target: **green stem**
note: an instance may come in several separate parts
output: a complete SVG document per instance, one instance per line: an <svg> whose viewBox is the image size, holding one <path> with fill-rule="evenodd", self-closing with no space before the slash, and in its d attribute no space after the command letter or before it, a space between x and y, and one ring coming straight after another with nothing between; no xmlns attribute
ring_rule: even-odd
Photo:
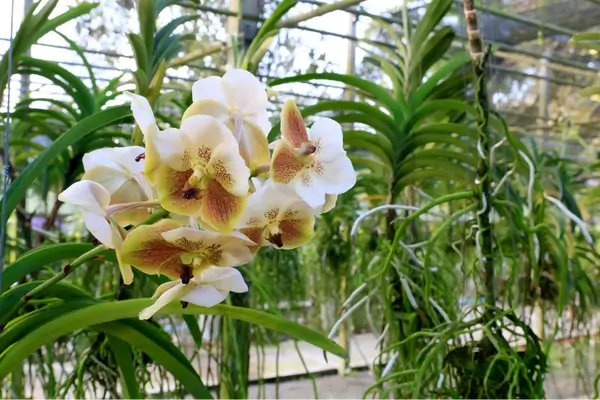
<svg viewBox="0 0 600 400"><path fill-rule="evenodd" d="M478 213L478 228L482 238L481 249L481 255L483 259L483 268L486 293L486 304L493 307L495 303L495 292L494 288L495 274L493 259L493 240L490 219L490 211L492 207L492 201L489 171L490 147L490 139L488 130L489 110L489 105L485 77L485 72L487 55L484 51L475 10L474 0L463 0L464 11L467 27L467 34L471 53L475 84L475 99L477 111L478 143L480 159L477 174L479 185L482 207Z"/></svg>
<svg viewBox="0 0 600 400"><path fill-rule="evenodd" d="M91 250L83 254L69 264L65 265L62 270L62 271L38 286L34 288L24 295L14 306L9 312L0 318L0 331L17 311L31 300L50 287L63 280L80 266L98 256L106 249L104 245L98 245ZM152 224L168 215L168 211L162 209L156 211L134 228L132 230L139 226Z"/></svg>

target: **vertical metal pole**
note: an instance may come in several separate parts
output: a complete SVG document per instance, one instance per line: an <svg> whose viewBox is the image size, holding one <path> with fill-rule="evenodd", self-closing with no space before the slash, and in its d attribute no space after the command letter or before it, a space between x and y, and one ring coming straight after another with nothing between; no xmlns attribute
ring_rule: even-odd
<svg viewBox="0 0 600 400"><path fill-rule="evenodd" d="M550 83L548 79L540 79L538 82L538 115L540 119L540 127L538 130L538 136L541 141L542 149L550 142L550 126L549 115L550 93ZM543 309L541 303L541 297L538 293L532 312L532 317L536 319L533 328L535 334L542 340L544 340L544 320ZM538 74L542 77L546 78L550 78L550 72L548 66L548 61L542 58L539 62ZM550 56L550 50L544 50L544 56Z"/></svg>
<svg viewBox="0 0 600 400"><path fill-rule="evenodd" d="M20 95L19 100L24 100L30 91L31 78L29 74L22 74L20 81ZM24 0L23 12L23 16L27 15L33 5L33 0ZM29 48L26 53L27 57L31 55L31 48Z"/></svg>
<svg viewBox="0 0 600 400"><path fill-rule="evenodd" d="M238 62L237 58L239 38L239 24L240 20L237 15L240 11L241 1L243 0L230 0L229 11L236 14L236 16L227 16L227 23L228 43L229 47L228 51L227 64L228 67L237 67Z"/></svg>
<svg viewBox="0 0 600 400"><path fill-rule="evenodd" d="M349 356L351 348L350 338L352 334L352 327L350 319L340 325L338 339L338 344L345 349ZM348 49L346 72L349 75L355 75L356 71L356 42L347 39L347 51ZM341 276L339 289L340 303L342 304L346 301L348 288L347 275L349 271L348 265L346 265ZM356 26L359 17L347 12L349 26L348 35L356 37ZM340 358L338 366L338 375L346 375L350 370L349 357L348 358ZM353 101L355 97L354 93L351 87L347 86L344 92L344 100ZM349 123L346 129L353 129L353 124Z"/></svg>
<svg viewBox="0 0 600 400"><path fill-rule="evenodd" d="M538 74L540 77L547 78L538 80L538 93L539 97L538 104L538 115L542 122L539 131L539 135L545 145L549 139L549 121L550 87L550 83L548 79L550 76L550 72L548 66L548 61L545 59L540 59L539 61ZM550 56L550 51L544 51L544 56Z"/></svg>
<svg viewBox="0 0 600 400"><path fill-rule="evenodd" d="M219 397L229 399L248 398L249 375L251 346L250 341L250 327L248 323L226 318L220 318L220 326L222 349L221 356ZM230 0L229 10L238 14L227 18L227 31L229 36L228 67L239 67L243 58L243 54L247 49L258 31L257 21L244 20L240 15L254 16L258 17L262 12L264 5L264 0ZM229 300L232 305L240 307L249 307L249 293L231 293ZM251 289L251 281L247 284Z"/></svg>
<svg viewBox="0 0 600 400"><path fill-rule="evenodd" d="M237 15L227 17L227 30L229 38L229 47L227 63L230 67L238 67L242 59L242 54L239 53L246 50L256 35L259 28L256 20L247 20L240 17L241 15L258 18L262 12L264 5L264 0L230 0L229 11Z"/></svg>

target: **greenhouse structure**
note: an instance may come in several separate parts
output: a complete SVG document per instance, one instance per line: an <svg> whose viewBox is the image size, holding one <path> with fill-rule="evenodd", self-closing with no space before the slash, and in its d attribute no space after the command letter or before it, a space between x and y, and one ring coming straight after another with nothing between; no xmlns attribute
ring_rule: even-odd
<svg viewBox="0 0 600 400"><path fill-rule="evenodd" d="M600 91L600 0L1 0L0 5L0 158L3 166L0 201L0 399L190 399L398 398L485 399L598 398L600 394Z"/></svg>

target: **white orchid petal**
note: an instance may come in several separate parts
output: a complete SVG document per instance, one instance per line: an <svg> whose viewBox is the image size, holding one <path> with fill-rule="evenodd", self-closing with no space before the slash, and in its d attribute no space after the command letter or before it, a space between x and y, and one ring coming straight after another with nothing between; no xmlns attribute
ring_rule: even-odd
<svg viewBox="0 0 600 400"><path fill-rule="evenodd" d="M63 202L81 207L83 210L103 216L106 215L106 209L110 203L110 195L106 189L101 185L95 182L88 180L83 180L75 183L58 195L58 199Z"/></svg>
<svg viewBox="0 0 600 400"><path fill-rule="evenodd" d="M248 246L254 245L256 244L245 235L242 233L235 231L229 234L230 237L238 239Z"/></svg>
<svg viewBox="0 0 600 400"><path fill-rule="evenodd" d="M325 161L333 159L345 154L343 147L343 134L341 125L337 122L329 118L320 118L314 122L308 133L309 140L317 146L316 156L320 159Z"/></svg>
<svg viewBox="0 0 600 400"><path fill-rule="evenodd" d="M143 172L143 160L136 162L136 157L145 151L143 147L139 146L129 146L125 147L102 148L83 155L83 160L84 170L87 171L95 167L100 166L108 167L121 170L125 173Z"/></svg>
<svg viewBox="0 0 600 400"><path fill-rule="evenodd" d="M271 187L271 185L266 184L261 186L253 193L249 195L244 213L237 226L240 227L267 225L268 221L265 215L265 211L267 210L280 208L279 199L275 196L273 196L274 191ZM251 220L253 223L249 224Z"/></svg>
<svg viewBox="0 0 600 400"><path fill-rule="evenodd" d="M242 69L232 69L223 74L222 81L223 90L230 108L244 114L262 112L267 106L268 102L265 85L251 73Z"/></svg>
<svg viewBox="0 0 600 400"><path fill-rule="evenodd" d="M218 267L212 267L203 271L199 279L202 283L209 284L220 291L228 292L230 291L238 293L248 292L248 287L241 273L236 268Z"/></svg>
<svg viewBox="0 0 600 400"><path fill-rule="evenodd" d="M83 220L86 227L95 238L105 246L109 248L115 248L119 245L115 241L115 236L111 225L107 219L103 216L87 211L83 211L82 214Z"/></svg>
<svg viewBox="0 0 600 400"><path fill-rule="evenodd" d="M87 168L85 173L81 179L95 182L104 187L111 196L121 188L130 178L124 170L111 168L107 166L98 165L91 168Z"/></svg>
<svg viewBox="0 0 600 400"><path fill-rule="evenodd" d="M153 305L144 309L140 312L139 317L142 321L150 318L157 312L172 302L183 299L187 293L195 289L193 285L189 284L185 285L181 283L170 288L165 291L160 296Z"/></svg>
<svg viewBox="0 0 600 400"><path fill-rule="evenodd" d="M325 190L317 179L308 171L303 171L290 183L296 192L310 207L315 208L323 206L325 202Z"/></svg>
<svg viewBox="0 0 600 400"><path fill-rule="evenodd" d="M324 167L319 169L319 174L312 174L321 185L326 193L331 194L340 194L345 192L352 188L356 183L356 173L350 160L347 156L344 155L332 161L322 164Z"/></svg>
<svg viewBox="0 0 600 400"><path fill-rule="evenodd" d="M200 306L207 307L211 307L224 301L228 297L228 292L222 292L210 285L200 285L194 287L181 297L181 300Z"/></svg>
<svg viewBox="0 0 600 400"><path fill-rule="evenodd" d="M252 124L256 126L262 131L265 136L267 136L271 129L272 125L270 122L269 116L267 112L266 108L262 111L253 115L249 115L244 117L245 120Z"/></svg>
<svg viewBox="0 0 600 400"><path fill-rule="evenodd" d="M147 140L151 141L152 146L155 150L161 162L165 163L175 170L180 171L188 168L184 155L187 149L191 148L190 140L184 132L177 129L172 128L149 135Z"/></svg>
<svg viewBox="0 0 600 400"><path fill-rule="evenodd" d="M215 262L215 265L219 267L235 267L244 265L252 261L253 255L251 251L248 246L244 245L235 244L227 244L222 247L221 253L218 262Z"/></svg>
<svg viewBox="0 0 600 400"><path fill-rule="evenodd" d="M221 77L212 76L207 78L202 79L195 82L192 87L192 94L193 102L206 99L213 100L224 105L228 104L226 97L223 90Z"/></svg>
<svg viewBox="0 0 600 400"><path fill-rule="evenodd" d="M268 146L268 141L266 136L269 131L264 131L255 124L251 123L246 120L242 120L240 129L241 133L239 136L239 152L250 168L254 170L258 167L269 163L270 157Z"/></svg>
<svg viewBox="0 0 600 400"><path fill-rule="evenodd" d="M134 94L127 92L124 93L129 99L131 103L131 108L134 117L144 136L148 136L148 134L154 131L158 131L153 111L148 101L145 97Z"/></svg>
<svg viewBox="0 0 600 400"><path fill-rule="evenodd" d="M158 298L168 290L178 285L182 285L181 279L176 279L178 280L174 280L166 282L158 286L154 293L152 297L154 298Z"/></svg>
<svg viewBox="0 0 600 400"><path fill-rule="evenodd" d="M338 195L336 194L326 194L326 199L324 205L315 209L314 210L315 214L322 214L326 213L335 207L336 204L338 199Z"/></svg>
<svg viewBox="0 0 600 400"><path fill-rule="evenodd" d="M220 144L225 144L231 147L234 151L238 152L238 145L231 131L221 122L212 116L204 115L195 115L185 119L182 123L181 129L187 137L190 148L197 149L201 147L205 147L212 151L216 147Z"/></svg>

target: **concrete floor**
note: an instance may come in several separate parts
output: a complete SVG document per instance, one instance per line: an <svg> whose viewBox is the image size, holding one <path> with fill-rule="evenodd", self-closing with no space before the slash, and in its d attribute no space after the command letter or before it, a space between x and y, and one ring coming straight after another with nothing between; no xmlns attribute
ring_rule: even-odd
<svg viewBox="0 0 600 400"><path fill-rule="evenodd" d="M332 376L321 376L316 378L316 385L318 389L318 398L323 399L353 399L362 398L365 391L369 386L373 384L373 376L367 371L355 371L346 376L330 375ZM558 379L553 383L553 377L548 377L546 384L546 399L587 399L582 390L576 387L574 380L564 379ZM300 380L283 382L279 384L279 399L315 399L312 382L306 378ZM250 387L249 398L254 399L260 398L271 399L277 398L276 394L277 390L277 384L270 383L261 388L255 385Z"/></svg>

